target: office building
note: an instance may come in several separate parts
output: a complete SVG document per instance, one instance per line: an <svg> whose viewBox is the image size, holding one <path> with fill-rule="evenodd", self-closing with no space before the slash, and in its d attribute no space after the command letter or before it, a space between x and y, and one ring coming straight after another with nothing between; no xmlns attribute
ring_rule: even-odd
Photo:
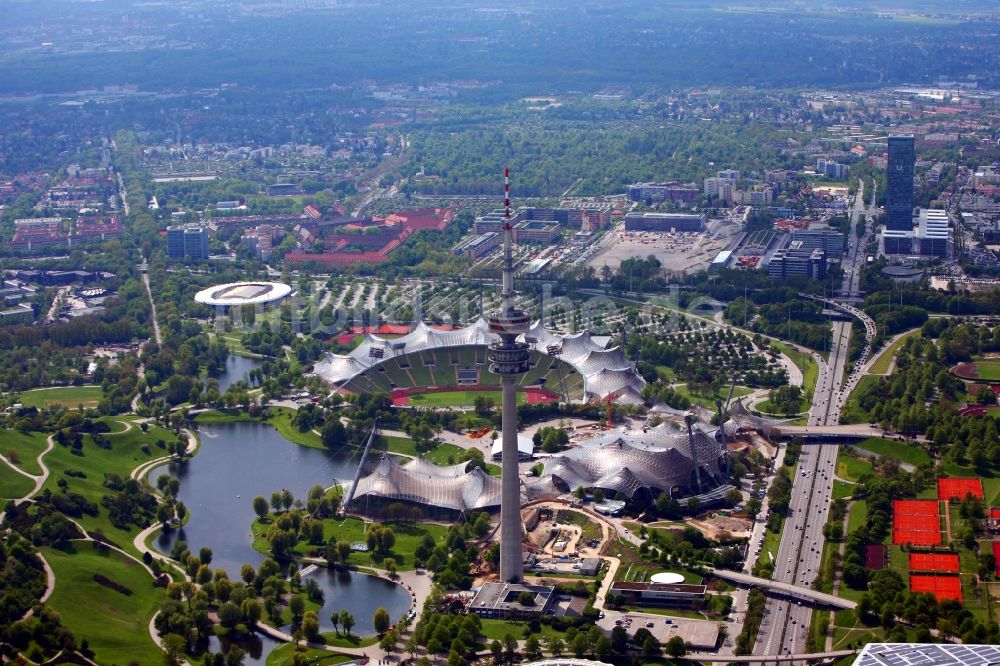
<svg viewBox="0 0 1000 666"><path fill-rule="evenodd" d="M514 225L513 230L513 236L515 241L519 243L536 244L550 244L560 237L561 229L559 224L555 222L525 220Z"/></svg>
<svg viewBox="0 0 1000 666"><path fill-rule="evenodd" d="M484 583L470 603L469 610L483 618L519 620L529 619L546 614L552 607L556 599L555 589L550 586L504 583Z"/></svg>
<svg viewBox="0 0 1000 666"><path fill-rule="evenodd" d="M531 207L521 208L512 215L510 222L515 226L523 222L552 222L569 229L590 231L604 228L611 223L612 207L604 205L584 209L570 208L535 208ZM475 219L474 233L481 234L492 232L502 233L505 216L504 209L497 209Z"/></svg>
<svg viewBox="0 0 1000 666"><path fill-rule="evenodd" d="M167 228L167 246L169 259L184 259L203 260L209 257L208 241L209 232L207 228L195 223L172 226Z"/></svg>
<svg viewBox="0 0 1000 666"><path fill-rule="evenodd" d="M823 249L828 257L842 257L844 249L844 238L843 234L837 231L827 230L809 230L791 229L791 242L800 242L800 248L809 250L818 249Z"/></svg>
<svg viewBox="0 0 1000 666"><path fill-rule="evenodd" d="M740 170L727 169L727 170L718 171L717 176L720 180L724 180L736 183L740 180Z"/></svg>
<svg viewBox="0 0 1000 666"><path fill-rule="evenodd" d="M474 235L463 240L452 249L452 253L457 256L467 256L474 262L487 255L497 248L501 244L502 236L496 232L488 232L482 234Z"/></svg>
<svg viewBox="0 0 1000 666"><path fill-rule="evenodd" d="M618 581L613 583L610 590L611 593L623 597L628 605L697 609L703 606L708 588L704 585L677 583L632 582Z"/></svg>
<svg viewBox="0 0 1000 666"><path fill-rule="evenodd" d="M885 227L889 230L900 231L911 231L913 227L913 191L915 156L914 140L912 136L889 136L888 143L887 186Z"/></svg>
<svg viewBox="0 0 1000 666"><path fill-rule="evenodd" d="M706 214L652 213L648 212L644 213L632 212L625 215L625 231L652 231L665 232L669 231L684 232L699 232L704 230L707 219Z"/></svg>
<svg viewBox="0 0 1000 666"><path fill-rule="evenodd" d="M882 239L882 250L884 255L913 255L914 251L913 247L914 235L912 229L904 231L900 230L884 229L881 235Z"/></svg>
<svg viewBox="0 0 1000 666"><path fill-rule="evenodd" d="M745 191L737 190L734 197L737 204L751 205L756 207L763 206L772 202L773 196L773 190L769 187L765 187L755 186L753 189ZM720 198L724 198L721 195L729 183L720 186Z"/></svg>
<svg viewBox="0 0 1000 666"><path fill-rule="evenodd" d="M4 309L0 306L0 326L16 324L31 324L34 320L35 316L33 308L30 303L19 303L13 307Z"/></svg>
<svg viewBox="0 0 1000 666"><path fill-rule="evenodd" d="M768 265L768 276L772 278L781 279L796 277L803 277L816 280L820 280L826 277L826 258L824 250L818 248L810 250L802 247L801 242L794 242L787 248L776 250L773 254Z"/></svg>
<svg viewBox="0 0 1000 666"><path fill-rule="evenodd" d="M819 159L816 164L816 171L818 175L837 180L843 180L847 178L849 174L849 166L840 164L833 160Z"/></svg>
<svg viewBox="0 0 1000 666"><path fill-rule="evenodd" d="M920 209L917 237L919 252L921 256L948 258L950 254L949 248L950 236L948 212L941 210Z"/></svg>
<svg viewBox="0 0 1000 666"><path fill-rule="evenodd" d="M685 187L675 182L665 183L650 183L638 183L628 187L627 194L631 201L648 203L668 201L677 204L690 204L696 202L699 194L697 189L690 187Z"/></svg>

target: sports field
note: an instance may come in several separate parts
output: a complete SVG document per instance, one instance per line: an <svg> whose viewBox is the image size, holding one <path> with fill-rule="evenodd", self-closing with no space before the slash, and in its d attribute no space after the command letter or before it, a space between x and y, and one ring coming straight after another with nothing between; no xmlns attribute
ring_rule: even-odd
<svg viewBox="0 0 1000 666"><path fill-rule="evenodd" d="M959 554L954 553L909 552L909 570L914 571L943 572L959 573L960 568Z"/></svg>
<svg viewBox="0 0 1000 666"><path fill-rule="evenodd" d="M938 501L934 500L893 500L893 544L934 545L940 545L942 541Z"/></svg>
<svg viewBox="0 0 1000 666"><path fill-rule="evenodd" d="M938 499L943 500L962 500L968 495L980 500L984 499L984 492L981 479L975 478L938 478Z"/></svg>
<svg viewBox="0 0 1000 666"><path fill-rule="evenodd" d="M96 407L102 396L102 390L100 386L91 385L87 386L55 387L25 391L19 394L19 401L25 406L31 406L39 408L52 407L59 405L69 409L75 409L81 405L85 408Z"/></svg>
<svg viewBox="0 0 1000 666"><path fill-rule="evenodd" d="M985 362L966 363L962 363L955 366L951 369L952 373L963 379L971 380L1000 381L1000 362L992 361L983 361Z"/></svg>
<svg viewBox="0 0 1000 666"><path fill-rule="evenodd" d="M990 381L996 381L1000 380L1000 363L977 363L976 365L978 377L980 379Z"/></svg>
<svg viewBox="0 0 1000 666"><path fill-rule="evenodd" d="M960 577L952 575L934 575L910 574L910 588L912 592L925 592L933 594L940 601L950 599L962 602L963 598Z"/></svg>
<svg viewBox="0 0 1000 666"><path fill-rule="evenodd" d="M391 395L394 405L399 406L432 407L472 407L478 397L483 397L493 400L498 408L501 402L501 391L493 389L481 389L455 390L444 388L431 390L413 389L394 389ZM517 390L517 404L536 404L558 400L558 396L550 391L532 388Z"/></svg>
<svg viewBox="0 0 1000 666"><path fill-rule="evenodd" d="M470 391L460 390L456 391L425 393L412 393L407 396L409 406L446 407L463 407L472 406L478 397L484 397L493 400L498 406L501 399L501 392L484 390ZM525 398L524 393L517 393L518 404L524 404Z"/></svg>

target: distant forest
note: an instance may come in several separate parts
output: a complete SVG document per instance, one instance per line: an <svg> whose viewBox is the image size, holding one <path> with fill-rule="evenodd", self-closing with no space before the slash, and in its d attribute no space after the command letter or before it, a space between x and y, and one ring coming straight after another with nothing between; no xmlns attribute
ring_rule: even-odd
<svg viewBox="0 0 1000 666"><path fill-rule="evenodd" d="M241 3L68 3L4 3L5 23L45 38L45 20L114 28L98 47L51 53L25 48L23 42L0 43L0 93L62 92L129 82L147 90L211 87L230 82L266 90L322 88L366 82L419 84L462 79L498 83L463 93L469 102L538 94L597 90L610 84L634 89L748 85L757 87L840 86L861 87L976 75L987 83L1000 84L1000 43L994 3L949 3L947 10L938 3L910 3L926 13L885 18L865 4L798 7L782 1L713 6L707 3L624 0L613 3L538 0L499 4L394 1L323 10L284 12L276 7L268 16ZM114 43L121 34L142 35L139 45Z"/></svg>

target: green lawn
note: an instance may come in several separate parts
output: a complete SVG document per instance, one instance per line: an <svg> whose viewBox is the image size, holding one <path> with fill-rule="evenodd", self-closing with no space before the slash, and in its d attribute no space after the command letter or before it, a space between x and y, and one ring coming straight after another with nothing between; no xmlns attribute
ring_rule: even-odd
<svg viewBox="0 0 1000 666"><path fill-rule="evenodd" d="M322 633L323 641L327 645L334 647L361 648L370 646L375 644L378 640L377 636L358 636L353 633L349 636L345 634L331 631Z"/></svg>
<svg viewBox="0 0 1000 666"><path fill-rule="evenodd" d="M37 462L37 458L47 445L47 434L36 432L23 433L15 430L0 430L0 454L2 454L21 469L31 474L38 475L43 472Z"/></svg>
<svg viewBox="0 0 1000 666"><path fill-rule="evenodd" d="M686 397L693 403L701 406L707 409L714 410L716 409L715 401L718 399L724 402L729 394L729 387L724 387L714 394L693 393L687 384L681 384L674 388L677 393ZM733 399L748 395L754 390L744 386L735 386L733 390Z"/></svg>
<svg viewBox="0 0 1000 666"><path fill-rule="evenodd" d="M270 412L270 417L265 421L275 428L282 437L294 443L312 448L325 449L320 436L311 431L302 432L290 422L295 415L295 410L281 407L271 407Z"/></svg>
<svg viewBox="0 0 1000 666"><path fill-rule="evenodd" d="M891 458L917 466L924 464L931 464L933 461L930 455L918 445L884 438L870 438L856 444L857 447L879 455Z"/></svg>
<svg viewBox="0 0 1000 666"><path fill-rule="evenodd" d="M307 648L300 653L307 659L310 666L331 666L352 661L352 657L329 652L324 650ZM266 666L292 666L296 647L291 644L287 643L278 647L268 654L266 661Z"/></svg>
<svg viewBox="0 0 1000 666"><path fill-rule="evenodd" d="M770 398L756 404L754 409L768 415L783 416L794 416L804 412L808 411L810 404L808 400L802 399L797 410L790 414L786 414L785 412L779 412L771 403Z"/></svg>
<svg viewBox="0 0 1000 666"><path fill-rule="evenodd" d="M781 353L783 353L799 368L803 375L803 388L810 395L813 393L818 379L818 367L816 363L810 355L790 346L786 344L771 341L771 346Z"/></svg>
<svg viewBox="0 0 1000 666"><path fill-rule="evenodd" d="M1000 363L978 362L976 366L978 374L978 379L989 381L996 381L1000 380Z"/></svg>
<svg viewBox="0 0 1000 666"><path fill-rule="evenodd" d="M837 466L837 476L848 481L855 482L865 473L873 473L872 465L869 462L848 456L842 452L838 455Z"/></svg>
<svg viewBox="0 0 1000 666"><path fill-rule="evenodd" d="M477 397L485 397L493 400L497 406L501 401L501 392L497 390L485 390L465 391L460 390L456 391L423 393L409 396L409 404L413 406L430 407L472 407ZM526 398L523 392L517 392L517 404L525 404Z"/></svg>
<svg viewBox="0 0 1000 666"><path fill-rule="evenodd" d="M524 640L524 634L525 630L528 626L528 622L522 622L493 619L483 619L481 622L481 630L488 643L494 640L503 641L504 637L509 634L518 640ZM560 632L547 625L543 624L541 628L541 633L535 635L541 640L547 637L558 637L564 640L564 632Z"/></svg>
<svg viewBox="0 0 1000 666"><path fill-rule="evenodd" d="M6 463L0 463L0 500L18 499L30 492L34 485L33 481L27 477L10 468Z"/></svg>
<svg viewBox="0 0 1000 666"><path fill-rule="evenodd" d="M100 551L91 542L75 542L76 554L48 548L42 552L55 573L56 585L54 593L47 604L59 613L63 622L78 639L86 638L96 654L96 661L103 664L136 662L143 664L163 664L164 655L151 640L147 627L159 601L165 598L164 590L153 587L152 577L139 565L111 549ZM99 574L116 583L132 590L131 596L94 581L94 574Z"/></svg>
<svg viewBox="0 0 1000 666"><path fill-rule="evenodd" d="M668 366L662 365L656 365L655 368L658 375L661 380L667 383L672 383L676 377L676 373L674 369Z"/></svg>
<svg viewBox="0 0 1000 666"><path fill-rule="evenodd" d="M759 559L762 563L767 564L773 562L775 556L777 556L781 538L781 534L766 530L765 535L760 554Z"/></svg>
<svg viewBox="0 0 1000 666"><path fill-rule="evenodd" d="M107 509L101 506L101 498L110 492L103 484L106 474L114 473L127 480L131 470L140 464L166 455L166 451L155 444L158 439L167 442L177 438L173 432L154 426L145 434L137 427L127 433L108 437L109 450L98 446L89 435L83 438L82 456L75 455L70 447L57 444L45 459L51 473L43 488L55 493L62 492L57 483L61 480L68 482L68 492L78 493L99 507L97 516L83 515L77 520L89 531L98 531L124 549L133 552L132 538L140 529L133 524L128 530L122 530L113 526L108 518ZM70 476L64 473L68 470L82 472L86 477ZM148 444L149 454L142 450L142 444Z"/></svg>
<svg viewBox="0 0 1000 666"><path fill-rule="evenodd" d="M247 412L240 410L234 410L230 412L212 409L207 411L201 412L195 415L194 421L201 423L221 423L244 422L258 421L258 419L252 416Z"/></svg>
<svg viewBox="0 0 1000 666"><path fill-rule="evenodd" d="M846 533L849 534L854 532L867 523L868 513L867 505L866 501L861 500L854 503L849 512L847 517L848 523L846 527Z"/></svg>
<svg viewBox="0 0 1000 666"><path fill-rule="evenodd" d="M18 400L25 406L31 406L39 408L52 407L59 405L69 409L75 409L81 405L86 408L97 406L102 396L101 386L89 385L87 386L57 387L30 390L20 393Z"/></svg>
<svg viewBox="0 0 1000 666"><path fill-rule="evenodd" d="M833 491L833 499L843 499L852 496L857 486L854 484L838 480L834 480Z"/></svg>
<svg viewBox="0 0 1000 666"><path fill-rule="evenodd" d="M888 372L891 362L895 357L901 347L909 337L920 334L919 328L907 333L898 339L881 353L868 371L872 374L884 375Z"/></svg>
<svg viewBox="0 0 1000 666"><path fill-rule="evenodd" d="M414 552L425 534L430 534L438 543L443 542L447 533L447 526L429 523L413 525L393 523L389 524L396 536L396 541L392 550L383 556L394 558L400 571L412 570L414 566ZM345 519L324 519L324 543L333 538L351 543L365 542L369 524L352 517ZM252 526L254 537L254 547L260 552L269 552L269 545L264 537L267 531L268 525L255 520ZM299 542L293 550L300 555L322 555L323 545L311 545L305 542ZM370 552L353 552L348 559L349 564L363 566L371 566L373 562ZM374 564L381 565L381 560Z"/></svg>

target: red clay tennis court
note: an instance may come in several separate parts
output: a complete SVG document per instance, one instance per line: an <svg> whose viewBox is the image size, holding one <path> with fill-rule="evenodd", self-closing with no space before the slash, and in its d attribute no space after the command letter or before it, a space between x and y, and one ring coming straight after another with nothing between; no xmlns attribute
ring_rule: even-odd
<svg viewBox="0 0 1000 666"><path fill-rule="evenodd" d="M961 579L957 576L945 576L910 574L910 588L913 593L931 593L940 601L947 599L962 601Z"/></svg>
<svg viewBox="0 0 1000 666"><path fill-rule="evenodd" d="M934 553L912 552L909 555L909 569L912 571L925 571L958 573L960 569L958 554L948 553Z"/></svg>
<svg viewBox="0 0 1000 666"><path fill-rule="evenodd" d="M938 545L942 543L938 502L934 500L895 500L893 504L893 543L897 545L903 544L924 545Z"/></svg>
<svg viewBox="0 0 1000 666"><path fill-rule="evenodd" d="M864 567L873 570L880 570L885 568L887 559L887 547L883 544L866 544L864 550Z"/></svg>
<svg viewBox="0 0 1000 666"><path fill-rule="evenodd" d="M968 495L978 499L984 499L984 495L981 478L938 478L938 500L963 500Z"/></svg>

